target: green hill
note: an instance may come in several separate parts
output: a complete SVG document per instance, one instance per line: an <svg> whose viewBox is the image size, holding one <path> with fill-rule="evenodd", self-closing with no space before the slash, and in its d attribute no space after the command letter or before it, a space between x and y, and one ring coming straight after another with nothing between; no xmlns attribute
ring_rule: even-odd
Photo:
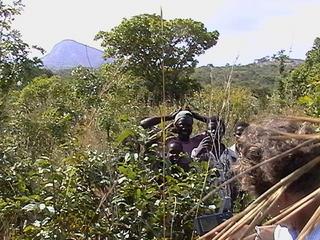
<svg viewBox="0 0 320 240"><path fill-rule="evenodd" d="M228 65L220 67L216 67L211 65L204 66L196 68L194 74L193 72L192 78L197 80L204 86L211 84L218 86L222 86L231 78L231 85L238 86L247 87L255 91L259 91L263 90L266 94L275 88L280 77L279 69L279 65L277 62L269 60L258 59L254 63L246 65L238 65L234 66ZM287 73L303 62L303 60L295 59L288 59L285 64L285 72Z"/></svg>

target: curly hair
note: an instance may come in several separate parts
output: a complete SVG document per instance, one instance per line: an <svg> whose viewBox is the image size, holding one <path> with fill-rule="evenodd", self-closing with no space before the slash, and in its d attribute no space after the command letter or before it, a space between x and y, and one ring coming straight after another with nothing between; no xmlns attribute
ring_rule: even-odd
<svg viewBox="0 0 320 240"><path fill-rule="evenodd" d="M239 165L235 168L236 172L241 172L257 164L280 154L295 147L305 141L297 138L281 138L280 132L298 134L306 134L314 132L312 128L303 123L282 119L269 119L258 123L250 124L244 131L239 140L239 146L240 154ZM310 144L280 158L255 169L245 174L239 179L243 189L248 191L256 195L261 195L271 187L287 176L291 173L316 157L320 155L320 148L318 144ZM320 185L320 166L318 165L310 171L303 175L289 186L287 192L303 193L305 194L310 192Z"/></svg>

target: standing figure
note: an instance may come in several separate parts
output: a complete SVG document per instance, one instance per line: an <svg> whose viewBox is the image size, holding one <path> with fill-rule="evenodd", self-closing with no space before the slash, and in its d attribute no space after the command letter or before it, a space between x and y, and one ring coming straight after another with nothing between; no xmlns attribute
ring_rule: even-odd
<svg viewBox="0 0 320 240"><path fill-rule="evenodd" d="M191 157L199 161L208 161L209 167L217 169L217 178L214 184L219 185L227 180L232 177L232 173L230 167L232 163L236 161L236 156L234 152L226 147L222 141L222 139L225 133L225 124L223 120L216 116L212 116L214 117L209 118L206 135L202 140L197 148L193 149ZM227 200L230 202L229 207L230 208L232 207L231 200L233 198L233 194L232 194L234 186L228 185L220 190L220 195L223 201Z"/></svg>
<svg viewBox="0 0 320 240"><path fill-rule="evenodd" d="M178 135L166 139L166 145L170 144L171 141L178 141L182 144L183 152L187 153L190 156L193 149L198 146L201 141L205 136L201 134L191 137L192 132L193 128L193 119L195 119L206 122L206 118L196 113L191 111L183 110L179 109L179 110L168 115L163 117L163 120L166 121L173 120L173 124L172 133L173 133ZM161 123L161 117L153 117L142 120L140 124L143 128L150 128L155 125ZM158 137L155 141L159 141L162 137Z"/></svg>

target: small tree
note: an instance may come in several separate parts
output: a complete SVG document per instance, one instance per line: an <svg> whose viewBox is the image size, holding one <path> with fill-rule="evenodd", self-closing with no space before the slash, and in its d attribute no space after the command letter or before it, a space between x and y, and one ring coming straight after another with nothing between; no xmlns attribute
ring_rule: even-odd
<svg viewBox="0 0 320 240"><path fill-rule="evenodd" d="M12 28L12 23L16 15L20 15L24 6L21 0L12 1L12 5L5 4L0 0L0 94L6 94L11 89L23 85L28 81L42 73L50 74L49 72L41 69L42 64L39 58L29 59L28 55L30 51L30 46L22 40L20 32ZM37 50L43 51L41 48L34 46Z"/></svg>
<svg viewBox="0 0 320 240"><path fill-rule="evenodd" d="M102 46L105 47L105 53L106 57L113 57L117 61L125 60L124 69L143 79L148 90L151 91L156 101L160 101L163 87L162 81L163 73L165 78L166 95L170 98L179 100L186 94L199 87L196 81L190 79L190 75L197 63L195 57L216 44L219 34L217 31L208 32L203 23L195 21L191 19L182 19L164 20L161 16L157 15L144 14L135 16L130 19L124 19L119 25L108 32L98 32L96 39L102 39Z"/></svg>
<svg viewBox="0 0 320 240"><path fill-rule="evenodd" d="M319 101L320 103L320 90L319 86L320 72L320 38L316 38L313 45L312 49L306 53L306 58L305 63L302 64L290 73L287 78L283 79L283 98L290 104L300 103L307 107L307 110L311 113L319 116L320 114Z"/></svg>

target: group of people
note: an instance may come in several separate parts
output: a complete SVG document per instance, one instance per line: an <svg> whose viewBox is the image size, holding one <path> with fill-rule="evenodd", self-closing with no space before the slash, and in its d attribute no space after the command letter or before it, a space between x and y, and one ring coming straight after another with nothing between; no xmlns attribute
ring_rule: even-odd
<svg viewBox="0 0 320 240"><path fill-rule="evenodd" d="M308 135L315 136L315 131L310 124L293 119L269 118L248 124L243 122L237 124L234 133L236 144L229 148L224 145L222 140L226 129L225 124L220 117L205 117L188 110L181 110L164 117L153 117L142 120L141 125L145 128L150 128L163 121L173 120L173 131L176 135L166 140L166 155L173 163L180 164L184 169L188 170L189 161L182 162L179 157L181 152L185 154L192 160L205 161L224 172L231 170L234 174L243 173L239 179L239 183L242 189L257 197L261 196L269 189L298 169L316 159L320 159L320 138L316 138L308 144L303 145ZM256 226L257 231L251 239L272 240L295 240L312 217L317 223L303 239L312 240L320 240L320 217L312 215L320 210L320 193L310 200L292 214L275 225L267 226ZM301 200L311 193L320 189L320 160L317 164L286 187L269 212L270 217L278 215L294 203ZM191 137L194 118L207 124L207 129L201 133ZM204 239L212 239L217 233L211 232L205 235ZM271 158L275 159L251 170L251 168ZM228 239L239 239L242 230L238 233ZM295 150L285 155L283 154L291 149Z"/></svg>
<svg viewBox="0 0 320 240"><path fill-rule="evenodd" d="M163 121L173 120L171 133L175 135L168 134L165 145L166 145L166 157L174 164L176 164L188 171L189 167L190 161L194 160L201 161L209 161L210 165L216 167L218 163L230 166L230 163L235 162L237 158L236 147L232 146L233 149L226 147L223 141L223 136L225 135L226 127L223 119L217 116L209 117L203 116L190 110L181 110L181 109L163 117L153 117L147 118L141 121L141 126L147 129L151 128ZM193 129L194 118L195 119L205 123L207 127L206 130L198 134L191 136ZM235 134L236 138L241 134L241 129L248 124L242 123L236 126ZM157 140L161 139L160 136Z"/></svg>
<svg viewBox="0 0 320 240"><path fill-rule="evenodd" d="M216 169L217 176L215 179L214 184L219 185L232 176L231 170L231 166L235 165L238 157L237 151L237 143L229 148L222 142L226 131L226 125L222 118L216 116L206 117L189 109L185 110L180 109L164 117L153 117L147 118L141 121L141 126L147 129L153 128L156 125L161 123L161 121L172 121L171 132L166 131L165 151L164 155L172 164L181 167L185 171L189 171L191 162L196 161L205 161L208 163L208 167ZM235 186L236 185L228 185L219 191L222 201L228 201L227 207L232 208L232 201L239 194ZM206 128L204 131L192 136L194 120L196 120L206 123ZM238 122L235 128L234 134L236 139L238 139L244 129L248 124L244 122ZM162 141L159 133L158 138L154 138L153 141Z"/></svg>

